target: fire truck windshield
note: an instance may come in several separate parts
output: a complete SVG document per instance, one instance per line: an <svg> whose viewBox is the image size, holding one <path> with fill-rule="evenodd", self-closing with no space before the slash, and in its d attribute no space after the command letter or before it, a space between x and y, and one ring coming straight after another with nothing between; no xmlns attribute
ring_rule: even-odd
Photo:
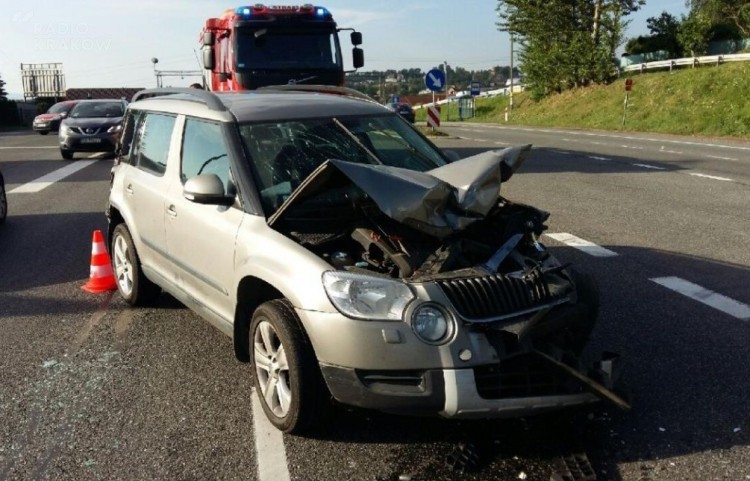
<svg viewBox="0 0 750 481"><path fill-rule="evenodd" d="M253 70L257 69L276 70L304 69L313 70L340 70L342 66L341 55L336 32L321 30L306 31L292 30L285 30L270 28L242 28L237 30L235 49L237 70Z"/></svg>

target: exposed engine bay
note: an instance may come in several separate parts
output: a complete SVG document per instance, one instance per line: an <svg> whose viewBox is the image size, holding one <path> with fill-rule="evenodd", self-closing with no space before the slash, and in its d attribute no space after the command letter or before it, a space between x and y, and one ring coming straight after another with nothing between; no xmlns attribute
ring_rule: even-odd
<svg viewBox="0 0 750 481"><path fill-rule="evenodd" d="M269 220L271 226L325 260L338 270L402 280L407 283L436 283L459 315L466 329L484 334L502 362L487 374L491 378L503 372L502 363L515 362L530 355L569 381L625 408L627 403L609 391L613 382L612 372L594 381L580 373L580 355L586 345L598 315L599 295L593 280L560 264L538 240L545 230L548 213L530 206L513 202L500 195L500 185L510 178L529 152L530 146L480 154L427 172L417 172L380 165L365 165L329 160L309 176ZM523 360L524 369L532 365Z"/></svg>

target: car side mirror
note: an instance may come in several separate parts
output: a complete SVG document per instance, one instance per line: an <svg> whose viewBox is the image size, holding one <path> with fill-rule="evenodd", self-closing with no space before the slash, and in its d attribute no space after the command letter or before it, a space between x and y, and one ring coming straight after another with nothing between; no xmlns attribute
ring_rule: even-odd
<svg viewBox="0 0 750 481"><path fill-rule="evenodd" d="M362 44L362 33L357 31L353 31L351 34L351 41L354 46L358 46Z"/></svg>
<svg viewBox="0 0 750 481"><path fill-rule="evenodd" d="M360 68L364 66L364 54L362 48L355 47L352 51L353 65L355 69Z"/></svg>
<svg viewBox="0 0 750 481"><path fill-rule="evenodd" d="M203 58L203 63L204 69L209 70L213 70L215 66L215 58L213 49L209 48L204 48L202 52Z"/></svg>
<svg viewBox="0 0 750 481"><path fill-rule="evenodd" d="M229 206L234 203L234 197L226 195L223 183L216 174L201 174L188 179L185 183L183 189L183 195L189 201L201 204L209 204Z"/></svg>

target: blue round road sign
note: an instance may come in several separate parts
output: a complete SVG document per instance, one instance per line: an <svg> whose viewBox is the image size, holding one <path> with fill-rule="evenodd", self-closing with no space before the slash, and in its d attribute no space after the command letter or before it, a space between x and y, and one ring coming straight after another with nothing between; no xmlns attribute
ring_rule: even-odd
<svg viewBox="0 0 750 481"><path fill-rule="evenodd" d="M425 86L430 90L434 92L443 90L445 87L445 76L444 72L438 69L434 68L427 72L425 76Z"/></svg>

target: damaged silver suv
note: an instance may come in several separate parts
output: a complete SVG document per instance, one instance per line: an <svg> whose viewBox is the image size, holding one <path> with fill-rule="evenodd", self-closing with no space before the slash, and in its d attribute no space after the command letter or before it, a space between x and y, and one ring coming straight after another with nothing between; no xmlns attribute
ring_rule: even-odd
<svg viewBox="0 0 750 481"><path fill-rule="evenodd" d="M549 214L501 197L500 190L526 156L531 146L488 152L454 162L395 113L350 90L332 87L286 86L249 93L216 94L192 89L156 89L139 92L127 110L114 168L107 214L113 266L121 296L132 305L147 304L165 290L232 338L237 359L251 364L255 386L267 418L283 432L297 432L314 427L334 401L395 413L480 418L519 416L607 399L627 409L627 403L611 391L618 370L615 356L607 356L589 370L582 369L580 356L598 315L598 293L593 280L559 263L538 240Z"/></svg>

